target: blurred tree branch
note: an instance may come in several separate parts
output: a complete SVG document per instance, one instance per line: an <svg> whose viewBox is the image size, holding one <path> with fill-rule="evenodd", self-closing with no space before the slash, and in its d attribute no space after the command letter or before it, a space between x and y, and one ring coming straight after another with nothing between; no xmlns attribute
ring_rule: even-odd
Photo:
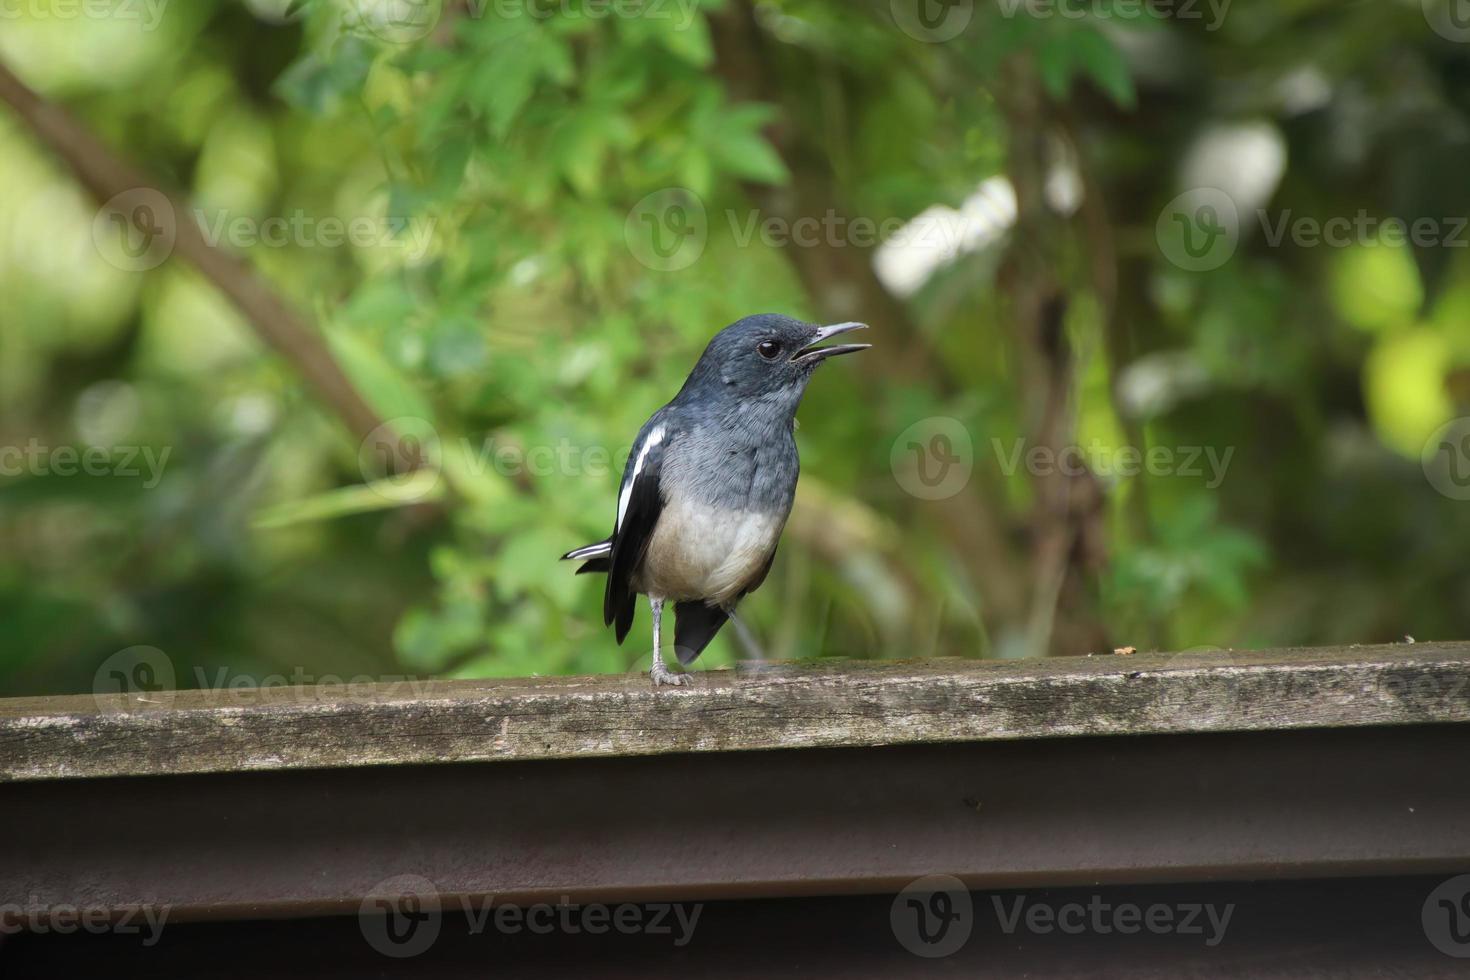
<svg viewBox="0 0 1470 980"><path fill-rule="evenodd" d="M1044 184L1053 162L1048 151L1048 107L1030 55L1017 53L1005 65L997 96L1008 123L1007 175L1016 193L1017 219L1000 276L1000 285L1010 301L1012 327L1022 367L1023 426L1029 446L1045 448L1057 459L1075 441L1074 364L1065 326L1067 293L1057 273L1059 240L1065 229L1045 201ZM1078 654L1109 647L1105 629L1094 613L1087 577L1105 562L1104 498L1095 476L1086 466L1079 474L1059 466L1031 476L1036 493L1032 524L1032 590L1026 653ZM1105 299L1110 286L1104 278L1097 283Z"/></svg>
<svg viewBox="0 0 1470 980"><path fill-rule="evenodd" d="M233 303L267 345L285 358L337 415L356 439L363 440L383 426L382 419L351 382L320 335L242 260L210 244L194 221L189 219L189 211L114 154L79 122L24 84L7 66L0 62L0 100L11 107L42 145L62 161L101 205L137 188L155 191L171 201L173 214L160 217L173 223L176 233L175 250Z"/></svg>

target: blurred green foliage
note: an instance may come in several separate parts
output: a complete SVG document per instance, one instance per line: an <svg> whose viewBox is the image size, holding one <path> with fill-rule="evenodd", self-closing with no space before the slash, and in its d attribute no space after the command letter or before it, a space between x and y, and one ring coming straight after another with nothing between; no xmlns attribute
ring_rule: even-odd
<svg viewBox="0 0 1470 980"><path fill-rule="evenodd" d="M261 230L272 216L296 221L280 243L225 235L269 284L310 316L371 406L428 447L433 469L408 478L385 471L208 281L177 258L146 272L118 268L95 242L96 206L15 118L0 110L0 446L169 448L161 480L30 471L0 475L0 692L89 690L98 662L133 643L165 649L189 686L225 665L238 676L411 673L480 676L627 670L647 650L616 647L600 622L600 577L575 577L557 554L607 534L626 446L646 416L670 397L714 330L752 311L873 321L875 352L821 371L802 411L803 492L771 579L744 609L774 656L1015 655L1034 652L1035 617L1075 611L1120 646L1246 646L1464 636L1470 629L1470 504L1438 492L1420 467L1427 439L1470 401L1470 232L1450 233L1470 207L1470 47L1435 32L1418 4L1236 1L1215 24L1117 4L974 3L972 22L941 44L915 39L888 2L475 3L392 0L196 0L167 4L154 28L130 18L62 19L39 0L0 33L0 60L191 205L204 228ZM848 237L809 246L761 232L762 222L823 207L890 231L936 207L960 209L1034 143L1048 160L1045 265L1067 299L1065 411L1077 445L1121 448L1230 451L1228 468L1096 475L1102 504L1076 538L1099 537L1054 611L1032 550L1047 484L1005 460L1041 409L1015 325L1022 290L1006 254L1027 244L997 209L989 230L871 313L873 249ZM1237 251L1217 268L1192 272L1171 261L1157 229L1171 199L1222 174L1243 202ZM934 416L960 420L973 446L974 474L953 501L927 501L907 491L898 434ZM638 242L644 203L673 187L700 205L708 228L701 254L682 269L652 268ZM1442 240L1425 246L1353 232L1341 246L1270 237L1281 216L1318 223L1359 214L1435 219ZM966 535L989 522L997 549L982 561ZM368 230L359 240L332 244L326 219ZM1018 88L1034 84L1041 113L1018 112ZM711 667L739 656L725 636L708 653Z"/></svg>

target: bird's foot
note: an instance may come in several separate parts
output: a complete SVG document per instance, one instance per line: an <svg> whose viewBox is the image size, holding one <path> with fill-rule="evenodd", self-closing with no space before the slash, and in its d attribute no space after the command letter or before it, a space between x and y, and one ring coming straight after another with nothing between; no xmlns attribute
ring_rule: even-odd
<svg viewBox="0 0 1470 980"><path fill-rule="evenodd" d="M685 674L672 672L662 661L656 661L650 671L650 677L653 684L656 688L662 685L677 686L683 686L689 683L689 676Z"/></svg>

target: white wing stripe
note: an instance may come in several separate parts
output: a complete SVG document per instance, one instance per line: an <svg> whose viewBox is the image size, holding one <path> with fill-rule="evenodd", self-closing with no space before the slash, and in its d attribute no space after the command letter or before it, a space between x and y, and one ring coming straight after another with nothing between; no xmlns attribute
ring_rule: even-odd
<svg viewBox="0 0 1470 980"><path fill-rule="evenodd" d="M615 533L620 528L625 516L630 500L633 487L642 471L650 451L662 442L665 432L664 427L660 425L651 431L640 450L632 473L620 491L617 518L615 525Z"/></svg>
<svg viewBox="0 0 1470 980"><path fill-rule="evenodd" d="M600 542L569 552L565 557L570 560L580 560L594 558L605 557L610 554L611 547L608 542Z"/></svg>

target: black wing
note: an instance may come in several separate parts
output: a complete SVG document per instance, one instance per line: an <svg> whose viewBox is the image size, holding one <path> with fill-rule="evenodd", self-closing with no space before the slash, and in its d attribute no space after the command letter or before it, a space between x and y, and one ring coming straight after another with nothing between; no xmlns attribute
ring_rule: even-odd
<svg viewBox="0 0 1470 980"><path fill-rule="evenodd" d="M660 487L663 458L672 433L657 413L640 433L629 458L619 496L618 518L611 542L604 606L605 624L614 625L617 641L621 644L632 625L637 602L632 580L635 571L642 560L663 508L663 497Z"/></svg>

